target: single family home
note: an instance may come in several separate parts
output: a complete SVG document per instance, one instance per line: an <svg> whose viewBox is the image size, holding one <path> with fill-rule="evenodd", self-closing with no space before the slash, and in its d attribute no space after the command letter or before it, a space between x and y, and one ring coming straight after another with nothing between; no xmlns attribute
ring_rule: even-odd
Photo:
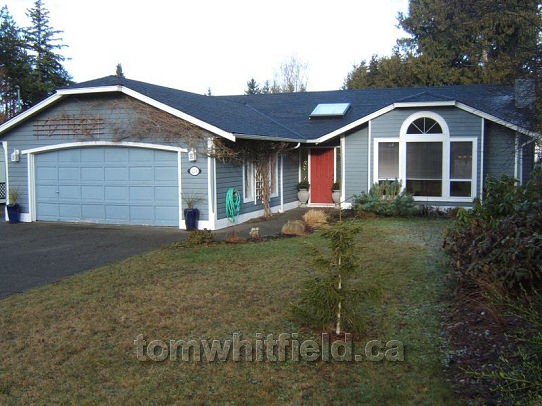
<svg viewBox="0 0 542 406"><path fill-rule="evenodd" d="M233 221L242 222L262 215L261 184L255 173L255 162L232 162L207 153L220 140L235 148L240 142L281 143L285 146L269 163L270 209L281 212L298 206L296 186L302 178L311 182L309 206L331 206L331 184L340 180L342 205L351 205L354 196L368 191L374 183L398 178L419 204L444 207L469 206L482 192L486 176L510 175L522 182L526 180L534 164L534 143L538 135L533 129L534 84L519 80L515 86L475 85L411 88L395 88L229 96L205 96L115 76L109 76L60 89L50 97L0 126L0 153L8 190L17 189L22 221L84 222L185 227L183 219L184 197L198 195L199 228L220 229L232 224L226 209L227 191L234 191L240 198L239 216Z"/></svg>

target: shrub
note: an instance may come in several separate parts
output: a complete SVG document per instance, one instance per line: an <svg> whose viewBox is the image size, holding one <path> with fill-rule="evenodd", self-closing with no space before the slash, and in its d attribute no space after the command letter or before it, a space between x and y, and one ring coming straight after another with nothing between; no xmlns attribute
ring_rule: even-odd
<svg viewBox="0 0 542 406"><path fill-rule="evenodd" d="M305 224L303 221L299 220L293 220L295 221L287 220L289 221L285 224L284 224L281 230L281 233L287 235L295 235L299 236L307 234L306 233Z"/></svg>
<svg viewBox="0 0 542 406"><path fill-rule="evenodd" d="M485 368L479 371L469 371L476 377L488 380L495 383L497 392L506 400L511 401L515 404L542 404L542 315L540 311L542 298L541 294L536 294L533 299L529 298L523 303L515 299L505 298L497 299L503 301L506 316L511 319L520 320L522 327L512 332L511 336L517 346L510 354L502 355L493 370Z"/></svg>
<svg viewBox="0 0 542 406"><path fill-rule="evenodd" d="M214 234L209 230L206 229L202 230L195 230L189 233L187 240L187 245L191 246L206 245L214 242Z"/></svg>
<svg viewBox="0 0 542 406"><path fill-rule="evenodd" d="M541 186L537 179L541 175L539 167L525 186L515 186L513 179L505 176L498 180L491 178L487 179L483 201L476 201L472 211L458 210L456 224L447 230L444 245L453 258L452 264L459 273L460 281L470 283L480 287L489 282L495 283L507 293L512 294L521 289L533 290L540 286L542 281L542 199Z"/></svg>
<svg viewBox="0 0 542 406"><path fill-rule="evenodd" d="M306 180L301 180L296 186L297 191L299 191L303 189L308 190L310 189L310 183Z"/></svg>
<svg viewBox="0 0 542 406"><path fill-rule="evenodd" d="M319 210L311 209L304 214L303 217L304 222L309 226L315 228L317 228L327 224L327 216L325 212L321 210Z"/></svg>
<svg viewBox="0 0 542 406"><path fill-rule="evenodd" d="M371 188L369 193L363 193L354 197L354 206L356 210L370 212L384 216L406 216L414 214L416 207L412 195L408 194L405 190L401 191L402 186L400 181L387 181L380 184L376 182Z"/></svg>

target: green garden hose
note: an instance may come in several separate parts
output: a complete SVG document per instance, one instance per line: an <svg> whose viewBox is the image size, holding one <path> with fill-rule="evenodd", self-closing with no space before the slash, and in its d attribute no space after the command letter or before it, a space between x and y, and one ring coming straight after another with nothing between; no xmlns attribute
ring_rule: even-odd
<svg viewBox="0 0 542 406"><path fill-rule="evenodd" d="M226 196L226 212L228 219L235 224L238 214L239 216L241 203L240 198L240 194L233 188L228 188Z"/></svg>

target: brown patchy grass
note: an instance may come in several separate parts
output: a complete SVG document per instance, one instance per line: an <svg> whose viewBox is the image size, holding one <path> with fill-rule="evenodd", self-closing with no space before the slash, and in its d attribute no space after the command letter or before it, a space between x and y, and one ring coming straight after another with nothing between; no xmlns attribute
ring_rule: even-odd
<svg viewBox="0 0 542 406"><path fill-rule="evenodd" d="M299 332L300 339L319 338L317 333L300 329L287 318L287 303L295 297L307 277L306 242L324 244L319 235L265 242L192 248L169 247L69 278L60 282L0 301L0 404L127 404L243 403L290 404L354 403L373 404L456 404L453 395L442 374L439 313L443 308L440 298L445 289L440 236L446 222L430 220L371 219L362 221L363 230L359 237L359 251L363 264L356 282L368 293L367 300L360 304L360 316L366 320L367 329L363 337L357 337L356 353L369 339L402 340L405 344L405 362L233 362L137 361L133 341L139 333L147 340L194 339L231 339L234 332L243 333L243 338L254 339L256 333L272 334Z"/></svg>

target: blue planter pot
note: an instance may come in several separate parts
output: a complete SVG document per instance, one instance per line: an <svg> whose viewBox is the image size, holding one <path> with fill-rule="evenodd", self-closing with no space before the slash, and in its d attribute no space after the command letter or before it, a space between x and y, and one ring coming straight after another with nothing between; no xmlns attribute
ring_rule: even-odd
<svg viewBox="0 0 542 406"><path fill-rule="evenodd" d="M20 221L20 206L17 204L13 205L9 205L5 206L7 207L9 223L14 224L19 223Z"/></svg>
<svg viewBox="0 0 542 406"><path fill-rule="evenodd" d="M196 208L188 209L184 209L184 211L185 225L187 230L197 230L197 223L199 219L199 209Z"/></svg>

